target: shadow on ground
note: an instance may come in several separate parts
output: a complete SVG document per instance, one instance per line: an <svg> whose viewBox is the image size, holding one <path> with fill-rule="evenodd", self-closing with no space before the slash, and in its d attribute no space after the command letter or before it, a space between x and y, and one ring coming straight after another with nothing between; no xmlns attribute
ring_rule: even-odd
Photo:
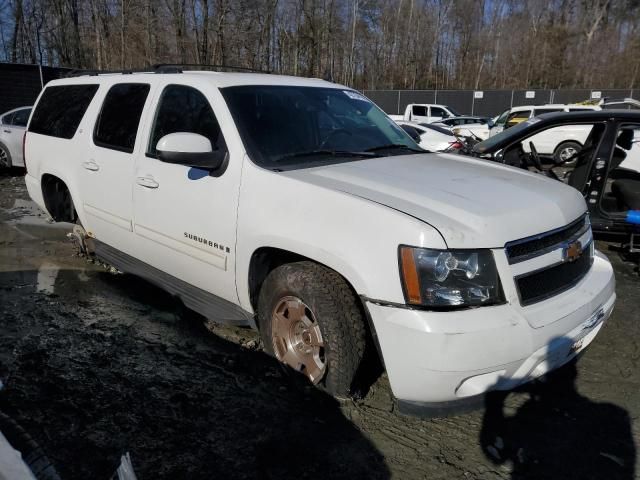
<svg viewBox="0 0 640 480"><path fill-rule="evenodd" d="M379 452L341 412L337 401L316 389L300 385L297 376L285 375L272 358L211 334L197 316L189 314L163 292L133 276L115 276L95 270L59 269L43 276L42 269L0 272L0 329L6 333L0 341L0 373L7 386L0 394L0 408L18 420L42 445L64 479L108 478L114 472L121 454L129 450L139 478L386 478L390 475ZM98 281L83 282L83 275Z"/></svg>
<svg viewBox="0 0 640 480"><path fill-rule="evenodd" d="M512 468L511 478L515 480L528 479L575 478L584 479L635 480L635 449L631 428L631 420L626 410L612 404L594 402L577 392L575 383L577 376L576 360L551 373L544 380L530 383L517 390L528 395L528 399L510 415L505 415L505 401L510 392L494 391L486 395L486 406L480 436L480 444L488 459L495 464L509 463ZM573 342L563 337L568 349Z"/></svg>

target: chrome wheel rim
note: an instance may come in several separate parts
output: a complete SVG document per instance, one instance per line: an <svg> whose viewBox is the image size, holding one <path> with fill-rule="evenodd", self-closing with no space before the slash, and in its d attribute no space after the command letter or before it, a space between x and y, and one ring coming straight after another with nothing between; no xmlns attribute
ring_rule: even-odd
<svg viewBox="0 0 640 480"><path fill-rule="evenodd" d="M0 147L0 166L7 167L9 166L8 157L7 153L4 149Z"/></svg>
<svg viewBox="0 0 640 480"><path fill-rule="evenodd" d="M559 156L562 161L564 161L568 160L575 155L578 151L576 148L572 147L565 147L560 151Z"/></svg>
<svg viewBox="0 0 640 480"><path fill-rule="evenodd" d="M324 343L320 328L311 309L299 298L292 296L287 296L279 300L272 313L272 343L276 358L293 369L302 373L315 385L323 378L326 371L326 364Z"/></svg>

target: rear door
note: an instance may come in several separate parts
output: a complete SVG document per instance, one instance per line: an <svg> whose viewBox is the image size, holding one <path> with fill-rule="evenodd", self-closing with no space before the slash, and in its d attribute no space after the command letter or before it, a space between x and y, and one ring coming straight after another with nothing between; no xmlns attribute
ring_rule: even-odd
<svg viewBox="0 0 640 480"><path fill-rule="evenodd" d="M79 185L84 211L88 224L84 226L93 233L97 239L111 246L130 254L134 254L133 227L132 186L135 164L134 155L137 149L143 148L137 139L140 121L150 90L150 85L146 83L119 83L102 87L108 89L99 108L92 134L92 139L84 157L79 159Z"/></svg>

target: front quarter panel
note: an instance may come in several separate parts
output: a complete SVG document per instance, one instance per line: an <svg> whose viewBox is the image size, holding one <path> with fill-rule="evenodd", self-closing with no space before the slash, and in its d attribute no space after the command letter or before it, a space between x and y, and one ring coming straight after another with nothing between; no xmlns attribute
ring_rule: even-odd
<svg viewBox="0 0 640 480"><path fill-rule="evenodd" d="M447 246L437 230L421 221L393 209L359 197L315 185L258 167L247 159L241 187L237 239L237 284L241 307L253 312L249 296L248 277L252 254L261 247L273 247L299 254L332 268L347 279L359 295L388 302L405 303L398 269L398 245L403 244L442 249Z"/></svg>

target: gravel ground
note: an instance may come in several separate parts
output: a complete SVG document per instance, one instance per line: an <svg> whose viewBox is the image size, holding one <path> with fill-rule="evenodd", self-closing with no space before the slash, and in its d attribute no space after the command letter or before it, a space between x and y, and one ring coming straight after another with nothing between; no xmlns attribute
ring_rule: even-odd
<svg viewBox="0 0 640 480"><path fill-rule="evenodd" d="M503 479L520 478L639 479L635 449L640 437L640 374L638 370L640 327L640 279L633 263L625 261L607 244L598 245L616 265L618 304L609 322L577 363L560 370L555 376L507 395L489 395L484 409L453 417L424 420L397 414L385 374L376 380L363 398L341 403L285 374L273 360L261 352L254 332L220 327L188 311L163 292L138 278L109 272L108 267L77 256L66 235L69 225L50 224L28 199L21 175L0 174L0 378L5 386L0 392L0 410L12 416L40 443L64 479L109 479L124 452L129 452L139 479L293 478Z"/></svg>

